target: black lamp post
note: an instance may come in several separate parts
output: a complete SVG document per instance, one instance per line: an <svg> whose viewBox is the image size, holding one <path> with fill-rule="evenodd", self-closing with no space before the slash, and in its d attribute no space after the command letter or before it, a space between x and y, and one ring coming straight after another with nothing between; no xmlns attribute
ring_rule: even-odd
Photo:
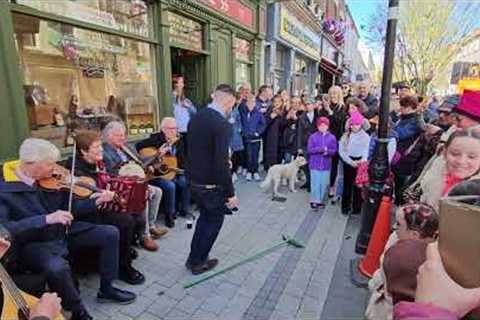
<svg viewBox="0 0 480 320"><path fill-rule="evenodd" d="M368 194L367 198L362 207L362 224L361 229L356 241L355 251L359 254L365 254L367 249L370 237L382 197L386 194L391 196L391 191L385 183L389 173L388 148L388 126L390 106L393 66L396 37L396 30L399 13L399 0L389 0L388 24L387 25L385 51L379 117L378 140L372 161L370 162L369 175L370 180Z"/></svg>

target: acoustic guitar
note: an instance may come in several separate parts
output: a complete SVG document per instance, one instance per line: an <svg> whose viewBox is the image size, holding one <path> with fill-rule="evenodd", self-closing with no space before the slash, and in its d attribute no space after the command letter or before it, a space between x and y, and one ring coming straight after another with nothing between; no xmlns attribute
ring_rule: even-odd
<svg viewBox="0 0 480 320"><path fill-rule="evenodd" d="M4 320L28 320L29 318L30 308L34 306L38 302L38 298L37 298L19 290L1 263L0 265L0 280L2 285L3 297L3 306L0 320L1 319ZM63 320L65 319L61 314L54 319L56 320Z"/></svg>
<svg viewBox="0 0 480 320"><path fill-rule="evenodd" d="M148 157L151 159L147 162L151 162L154 159L158 159L158 163L154 165L154 168L157 173L159 173L154 176L149 177L150 179L155 178L162 178L166 180L173 180L177 174L184 174L184 170L179 168L178 167L178 161L176 156L169 154L159 157L157 148L151 147L142 148L139 152L143 157Z"/></svg>

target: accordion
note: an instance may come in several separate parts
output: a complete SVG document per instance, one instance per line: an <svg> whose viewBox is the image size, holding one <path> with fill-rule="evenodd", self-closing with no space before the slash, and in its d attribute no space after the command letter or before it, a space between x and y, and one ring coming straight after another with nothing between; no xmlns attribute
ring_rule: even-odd
<svg viewBox="0 0 480 320"><path fill-rule="evenodd" d="M132 176L113 176L101 173L99 176L98 182L100 187L115 192L122 201L121 202L113 201L103 204L100 209L106 212L128 213L135 214L141 214L145 209L148 196L148 182L144 179Z"/></svg>

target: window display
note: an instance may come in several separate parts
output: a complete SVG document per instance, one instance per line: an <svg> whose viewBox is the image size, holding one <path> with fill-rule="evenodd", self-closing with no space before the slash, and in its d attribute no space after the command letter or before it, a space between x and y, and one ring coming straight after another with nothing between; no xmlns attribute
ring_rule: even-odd
<svg viewBox="0 0 480 320"><path fill-rule="evenodd" d="M69 0L17 0L18 4L24 5L46 12L55 14L106 27L147 37L151 34L151 14L146 3L142 0L83 0L79 1Z"/></svg>
<svg viewBox="0 0 480 320"><path fill-rule="evenodd" d="M101 129L104 124L112 119L120 119L126 122L130 134L143 134L155 131L157 121L154 112L156 110L155 77L153 73L153 60L149 44L73 27L68 25L41 20L33 17L15 14L14 19L15 36L21 69L24 79L25 98L32 136L48 139L60 146L67 146L72 142L71 134L77 127Z"/></svg>

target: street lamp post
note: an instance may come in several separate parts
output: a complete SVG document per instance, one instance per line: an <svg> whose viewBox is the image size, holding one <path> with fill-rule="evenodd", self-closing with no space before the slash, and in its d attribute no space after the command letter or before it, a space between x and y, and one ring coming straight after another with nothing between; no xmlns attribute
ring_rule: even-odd
<svg viewBox="0 0 480 320"><path fill-rule="evenodd" d="M388 194L392 194L385 182L389 173L388 148L388 126L390 106L394 54L395 50L397 20L399 15L399 0L389 0L388 17L384 61L381 96L379 115L378 141L369 169L369 178L370 180L367 198L362 208L362 224L360 232L356 240L355 252L359 254L365 254L367 249L370 237L376 218L378 209L383 195Z"/></svg>

